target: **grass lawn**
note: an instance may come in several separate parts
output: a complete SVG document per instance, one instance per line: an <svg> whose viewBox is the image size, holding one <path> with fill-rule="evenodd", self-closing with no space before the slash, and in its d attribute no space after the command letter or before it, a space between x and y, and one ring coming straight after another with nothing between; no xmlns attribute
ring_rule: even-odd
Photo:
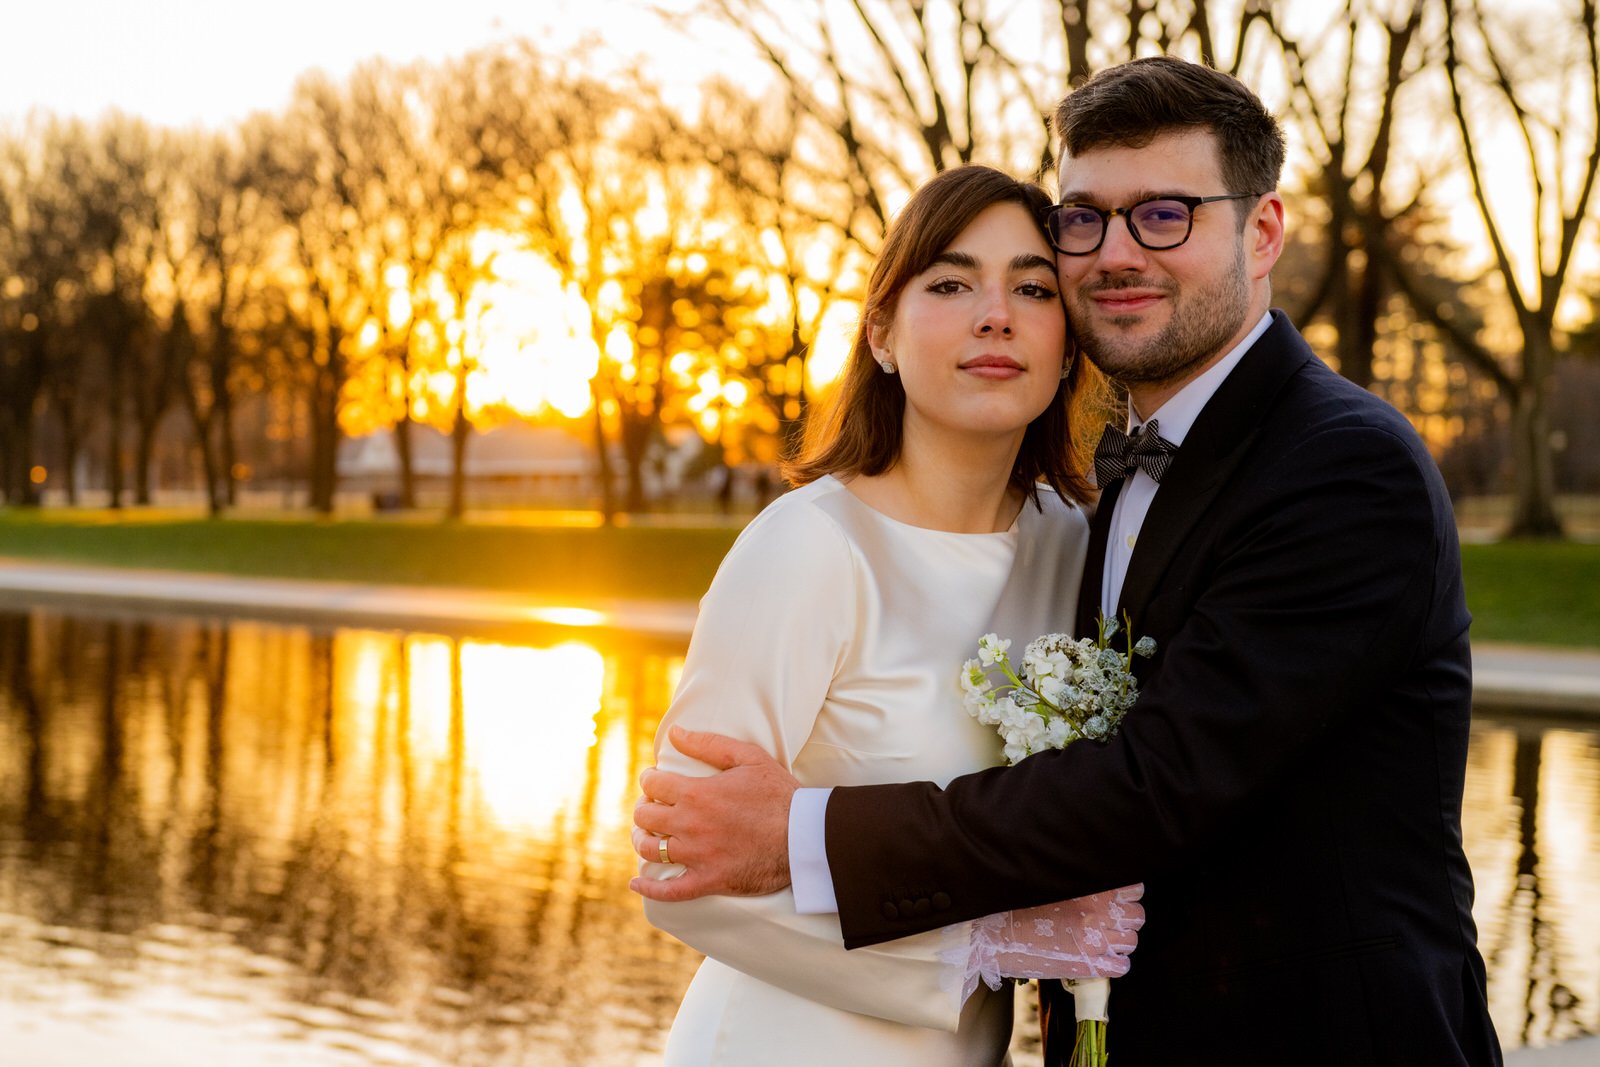
<svg viewBox="0 0 1600 1067"><path fill-rule="evenodd" d="M1463 545L1463 566L1468 605L1474 617L1473 636L1477 639L1600 649L1600 543L1505 542Z"/></svg>
<svg viewBox="0 0 1600 1067"><path fill-rule="evenodd" d="M698 598L738 532L728 525L599 528L481 523L448 524L429 519L376 519L232 518L214 521L181 512L0 509L0 555L92 564L346 581L455 586L563 597ZM1600 649L1600 544L1511 542L1463 545L1465 579L1476 639Z"/></svg>
<svg viewBox="0 0 1600 1067"><path fill-rule="evenodd" d="M443 523L436 520L386 519L375 520L279 518L210 520L171 512L129 512L6 509L0 512L0 555L62 562L323 580L466 587L476 589L535 592L543 596L699 598L738 531L724 526L583 528L492 523Z"/></svg>

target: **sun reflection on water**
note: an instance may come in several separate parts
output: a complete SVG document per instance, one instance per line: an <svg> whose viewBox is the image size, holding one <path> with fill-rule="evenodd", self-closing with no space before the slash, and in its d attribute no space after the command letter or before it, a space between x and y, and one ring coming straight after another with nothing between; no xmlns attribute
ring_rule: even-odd
<svg viewBox="0 0 1600 1067"><path fill-rule="evenodd" d="M604 659L593 647L573 640L547 649L467 643L461 649L467 761L483 798L503 825L533 829L547 826L564 806L582 795L589 770L588 752L596 743L596 723L604 677Z"/></svg>

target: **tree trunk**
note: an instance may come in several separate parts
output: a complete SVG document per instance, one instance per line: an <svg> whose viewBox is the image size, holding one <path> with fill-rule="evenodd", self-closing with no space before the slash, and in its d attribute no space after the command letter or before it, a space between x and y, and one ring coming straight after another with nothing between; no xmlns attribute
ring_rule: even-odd
<svg viewBox="0 0 1600 1067"><path fill-rule="evenodd" d="M211 337L204 370L210 393L210 403L201 423L201 415L192 401L191 408L207 471L207 493L208 509L212 517L219 516L224 508L237 505L237 480L234 475L236 457L233 443L230 380L234 360L233 333L226 320L223 309L227 299L222 299L211 314Z"/></svg>
<svg viewBox="0 0 1600 1067"><path fill-rule="evenodd" d="M407 413L395 424L394 433L400 480L400 506L407 510L416 508L416 490L413 441L411 432L415 424L409 413L409 399L407 405Z"/></svg>
<svg viewBox="0 0 1600 1067"><path fill-rule="evenodd" d="M219 517L224 509L224 498L218 470L214 444L212 440L212 425L210 419L203 425L196 421L196 445L199 452L206 495L208 516L212 518Z"/></svg>
<svg viewBox="0 0 1600 1067"><path fill-rule="evenodd" d="M13 408L8 437L4 468L5 480L5 496L9 502L26 506L34 505L38 502L30 479L33 453L33 417L30 403L26 408L18 405Z"/></svg>
<svg viewBox="0 0 1600 1067"><path fill-rule="evenodd" d="M616 509L613 493L613 477L605 432L601 397L597 377L591 381L592 406L597 463L597 480L600 492L601 513L602 523L609 526L613 523Z"/></svg>
<svg viewBox="0 0 1600 1067"><path fill-rule="evenodd" d="M15 502L15 466L17 451L15 440L15 416L12 410L0 410L0 495L8 505Z"/></svg>
<svg viewBox="0 0 1600 1067"><path fill-rule="evenodd" d="M75 435L64 435L63 444L63 462L62 477L67 505L76 507L79 503L79 489L77 473L77 461L80 450Z"/></svg>
<svg viewBox="0 0 1600 1067"><path fill-rule="evenodd" d="M318 383L318 394L312 400L311 448L308 475L310 508L322 515L331 515L334 509L334 480L330 472L336 462L336 432L329 424L327 400L320 394L326 383Z"/></svg>
<svg viewBox="0 0 1600 1067"><path fill-rule="evenodd" d="M1513 495L1512 513L1507 535L1513 538L1562 538L1563 529L1554 507L1554 466L1551 452L1547 389L1549 360L1530 345L1523 357L1530 362L1512 399L1511 444Z"/></svg>
<svg viewBox="0 0 1600 1067"><path fill-rule="evenodd" d="M1353 366L1345 375L1364 388L1370 388L1374 377L1373 370L1374 350L1378 334L1378 321L1387 291L1381 262L1378 257L1363 254L1364 263L1354 284L1352 317L1340 324L1341 338L1348 331L1352 337L1348 347ZM1421 374L1420 368L1413 373Z"/></svg>
<svg viewBox="0 0 1600 1067"><path fill-rule="evenodd" d="M222 499L227 507L232 508L238 505L237 454L234 437L231 399L224 395L220 401L215 417L217 439L215 445L220 460L218 474Z"/></svg>
<svg viewBox="0 0 1600 1067"><path fill-rule="evenodd" d="M75 405L57 399L57 404L60 414L65 487L69 505L76 506L79 502L79 488L77 482L77 471L78 459L82 452L82 442L77 419Z"/></svg>
<svg viewBox="0 0 1600 1067"><path fill-rule="evenodd" d="M151 470L156 437L159 429L159 419L147 422L142 420L137 432L135 447L135 505L148 506L152 503Z"/></svg>
<svg viewBox="0 0 1600 1067"><path fill-rule="evenodd" d="M337 328L329 328L327 339L327 364L315 368L310 391L310 411L312 446L309 475L311 508L327 516L334 511L337 483L337 449L339 441L338 412L343 383L341 346L344 333Z"/></svg>
<svg viewBox="0 0 1600 1067"><path fill-rule="evenodd" d="M648 418L635 413L630 415L625 409L620 418L621 426L621 441L625 471L625 482L626 488L624 510L629 513L643 513L646 509L645 491L642 474L652 424Z"/></svg>
<svg viewBox="0 0 1600 1067"><path fill-rule="evenodd" d="M809 348L801 333L796 279L790 277L790 297L793 310L790 321L791 333L789 350L785 360L784 393L780 401L778 440L780 459L788 461L797 457L803 449L805 424L808 407L806 392L806 371ZM798 373L791 377L798 378L798 387L791 396L788 389L789 367L798 360ZM792 416L789 410L790 399L796 401L796 410Z"/></svg>
<svg viewBox="0 0 1600 1067"><path fill-rule="evenodd" d="M123 427L125 421L124 406L122 400L124 383L120 380L120 376L113 372L111 385L110 414L108 425L107 461L108 472L109 506L114 509L122 508L125 488L122 445Z"/></svg>
<svg viewBox="0 0 1600 1067"><path fill-rule="evenodd" d="M466 409L467 363L463 355L456 374L455 412L451 430L451 467L449 497L447 507L447 519L458 520L464 516L465 506L465 464L467 443L471 428Z"/></svg>

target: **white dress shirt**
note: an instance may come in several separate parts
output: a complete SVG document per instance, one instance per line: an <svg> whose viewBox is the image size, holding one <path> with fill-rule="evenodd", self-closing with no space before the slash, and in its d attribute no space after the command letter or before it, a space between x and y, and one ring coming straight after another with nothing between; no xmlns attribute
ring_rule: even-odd
<svg viewBox="0 0 1600 1067"><path fill-rule="evenodd" d="M791 881L796 911L802 914L836 912L838 907L825 848L825 811L831 788L801 788L794 794L789 815L789 852ZM1268 311L1245 338L1216 363L1188 383L1152 413L1138 413L1129 408L1129 431L1151 419L1158 420L1158 435L1175 445L1181 445L1203 408L1243 356L1269 327L1273 319ZM1115 610L1138 535L1160 484L1139 468L1125 482L1113 508L1102 578L1101 611L1108 616Z"/></svg>
<svg viewBox="0 0 1600 1067"><path fill-rule="evenodd" d="M1181 445L1201 412L1222 382L1271 323L1270 311L1256 325L1248 335L1223 358L1186 384L1155 411L1145 414L1128 410L1128 433L1132 433L1145 422L1155 418L1159 436L1175 446ZM1132 475L1126 478L1114 506L1102 576L1101 612L1108 617L1115 611L1131 557L1144 521L1159 486L1142 468L1136 468Z"/></svg>

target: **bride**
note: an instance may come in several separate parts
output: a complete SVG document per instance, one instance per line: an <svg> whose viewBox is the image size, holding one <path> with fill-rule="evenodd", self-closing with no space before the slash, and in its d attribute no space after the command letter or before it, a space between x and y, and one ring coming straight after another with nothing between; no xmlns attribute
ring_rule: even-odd
<svg viewBox="0 0 1600 1067"><path fill-rule="evenodd" d="M853 785L924 779L939 783L1002 760L998 735L965 713L956 676L985 632L1025 639L1063 627L1074 605L1089 531L1081 507L1093 494L1072 442L1070 413L1099 383L1087 361L1073 359L1052 251L1041 222L1050 202L1041 188L974 165L943 173L919 190L891 226L871 277L850 361L823 431L787 473L797 488L768 507L743 531L704 597L677 691L657 738L657 766L691 775L710 772L670 746L670 726L712 731L759 743L808 785ZM648 919L708 956L685 995L667 1043L666 1064L996 1065L1006 1062L1013 995L975 982L977 973L1072 977L1123 972L1134 935L1125 929L1079 939L1071 901L846 953L836 915L797 915L789 889L765 898L710 897L684 903L644 902ZM938 910L949 902L910 885L883 907ZM662 839L641 877L674 878L669 839Z"/></svg>

